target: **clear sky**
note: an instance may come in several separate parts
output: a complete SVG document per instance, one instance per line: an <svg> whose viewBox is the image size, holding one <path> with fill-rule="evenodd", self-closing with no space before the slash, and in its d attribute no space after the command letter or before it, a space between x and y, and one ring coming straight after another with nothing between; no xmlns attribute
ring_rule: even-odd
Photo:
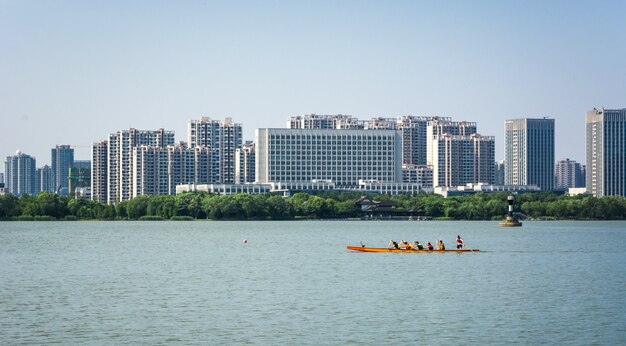
<svg viewBox="0 0 626 346"><path fill-rule="evenodd" d="M110 132L131 128L175 130L177 140L186 140L187 122L205 115L219 120L227 116L244 125L244 139L253 139L255 129L261 127L285 127L288 116L306 114L350 114L363 119L374 116L433 115L478 122L478 133L496 136L496 161L503 158L504 120L513 118L549 116L556 119L556 159L567 157L584 163L584 112L595 107L626 108L626 1L192 1L0 1L0 156L13 155L17 148L36 157L38 166L50 163L50 149L57 144L77 145L76 159L89 159L91 143L106 139Z"/></svg>

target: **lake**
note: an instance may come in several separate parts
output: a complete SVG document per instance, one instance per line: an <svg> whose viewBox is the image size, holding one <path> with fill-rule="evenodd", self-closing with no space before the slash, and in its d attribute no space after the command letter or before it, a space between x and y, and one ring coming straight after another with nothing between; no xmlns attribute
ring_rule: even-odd
<svg viewBox="0 0 626 346"><path fill-rule="evenodd" d="M626 344L626 222L525 222L522 228L500 228L493 222L388 221L197 222L0 222L0 344L258 344L263 345L394 344ZM469 248L482 250L478 253L358 253L345 250L346 245L386 246L390 239L426 242L442 238L451 249L456 235L461 234Z"/></svg>

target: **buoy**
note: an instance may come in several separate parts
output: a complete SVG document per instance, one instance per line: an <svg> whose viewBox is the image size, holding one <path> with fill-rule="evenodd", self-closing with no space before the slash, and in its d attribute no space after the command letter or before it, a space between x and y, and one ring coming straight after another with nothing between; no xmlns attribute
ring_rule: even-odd
<svg viewBox="0 0 626 346"><path fill-rule="evenodd" d="M244 239L243 242L243 244L247 244L248 243L247 239Z"/></svg>

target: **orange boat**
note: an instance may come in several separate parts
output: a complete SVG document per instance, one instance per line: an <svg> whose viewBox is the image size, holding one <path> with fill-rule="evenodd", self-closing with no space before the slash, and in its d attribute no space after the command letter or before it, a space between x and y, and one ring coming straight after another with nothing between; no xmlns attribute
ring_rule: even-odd
<svg viewBox="0 0 626 346"><path fill-rule="evenodd" d="M348 251L349 250L363 252L391 252L412 253L416 252L423 253L436 253L451 252L455 253L468 252L478 252L481 250L475 249L460 249L438 250L431 250L423 249L425 250L403 249L396 249L382 248L359 246L347 246Z"/></svg>

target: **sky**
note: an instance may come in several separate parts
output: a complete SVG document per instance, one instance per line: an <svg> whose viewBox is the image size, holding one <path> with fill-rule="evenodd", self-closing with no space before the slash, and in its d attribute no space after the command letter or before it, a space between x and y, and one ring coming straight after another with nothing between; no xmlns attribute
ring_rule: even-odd
<svg viewBox="0 0 626 346"><path fill-rule="evenodd" d="M585 112L594 108L626 108L626 1L300 1L59 1L0 0L0 155L3 159L18 150L36 157L38 167L50 163L50 148L65 143L76 147L75 159L90 159L90 144L106 139L109 133L130 128L175 130L177 142L187 140L187 121L205 116L217 119L228 117L243 124L244 140L254 138L255 128L285 127L288 116L308 114L348 114L362 119L408 115L450 116L453 120L476 121L479 134L496 136L496 160L503 159L505 119L549 117L555 119L556 137L555 157L585 162Z"/></svg>

